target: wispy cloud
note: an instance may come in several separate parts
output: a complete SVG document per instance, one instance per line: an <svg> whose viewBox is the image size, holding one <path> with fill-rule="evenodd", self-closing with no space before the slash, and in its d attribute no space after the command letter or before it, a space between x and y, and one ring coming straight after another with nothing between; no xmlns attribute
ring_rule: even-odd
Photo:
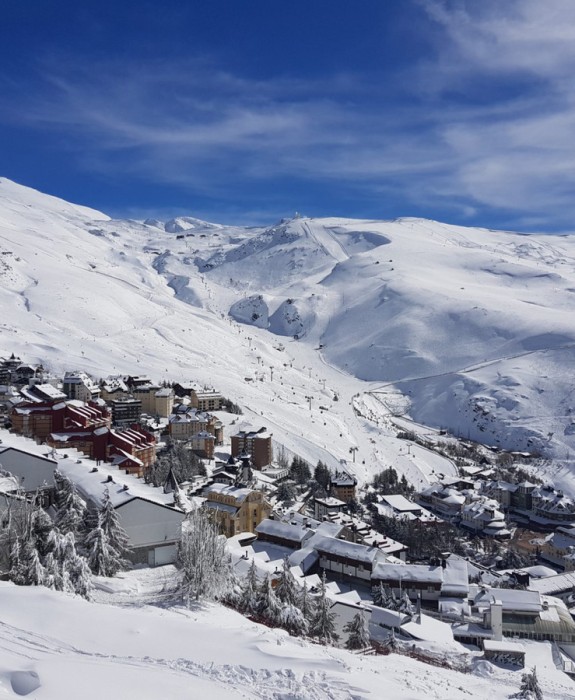
<svg viewBox="0 0 575 700"><path fill-rule="evenodd" d="M575 93L571 78L575 71L575 3L570 0L481 0L417 0L430 18L426 30L435 50L400 74L339 74L317 79L285 77L259 81L221 69L216 60L152 61L145 63L114 62L85 66L52 61L42 66L43 88L29 97L13 86L3 106L4 120L12 114L35 129L49 129L88 169L187 187L210 198L226 197L229 211L238 207L251 182L254 194L262 183L277 182L280 187L295 181L349 188L364 199L385 196L416 204L420 212L450 211L477 221L490 212L528 227L539 221L542 229L568 226L575 213L572 195L575 187ZM244 208L258 208L255 193ZM274 211L281 211L280 201L269 204Z"/></svg>

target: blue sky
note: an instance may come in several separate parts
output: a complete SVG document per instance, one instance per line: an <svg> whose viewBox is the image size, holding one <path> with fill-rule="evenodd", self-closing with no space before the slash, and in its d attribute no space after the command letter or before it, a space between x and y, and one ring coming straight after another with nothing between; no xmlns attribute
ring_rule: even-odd
<svg viewBox="0 0 575 700"><path fill-rule="evenodd" d="M575 1L569 0L350 0L187 0L99 0L68 1L20 0L3 4L0 28L0 174L32 187L121 216L165 218L184 213L220 222L244 224L269 223L298 211L309 216L337 215L361 218L428 217L448 222L527 231L575 231Z"/></svg>

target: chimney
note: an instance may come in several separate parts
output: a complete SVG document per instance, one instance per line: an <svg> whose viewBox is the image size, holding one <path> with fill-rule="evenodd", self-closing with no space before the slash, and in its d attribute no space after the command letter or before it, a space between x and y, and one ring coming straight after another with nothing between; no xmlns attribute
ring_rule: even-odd
<svg viewBox="0 0 575 700"><path fill-rule="evenodd" d="M490 606L490 623L494 641L501 641L503 636L502 613L502 603L499 599L494 599Z"/></svg>

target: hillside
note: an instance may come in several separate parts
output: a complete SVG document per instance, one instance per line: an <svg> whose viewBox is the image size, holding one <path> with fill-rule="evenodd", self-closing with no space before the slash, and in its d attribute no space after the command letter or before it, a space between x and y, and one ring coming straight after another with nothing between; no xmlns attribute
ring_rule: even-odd
<svg viewBox="0 0 575 700"><path fill-rule="evenodd" d="M147 374L156 379L194 379L216 388L247 407L245 423L267 424L277 438L312 461L350 459L350 448L357 447L355 467L360 479L391 462L417 483L426 483L436 466L420 455L406 460L391 429L387 407L435 428L444 427L461 435L513 449L534 450L556 457L556 482L568 487L571 450L575 446L571 370L575 337L575 242L572 237L521 234L451 226L427 220L363 221L295 218L264 229L222 226L187 217L164 221L113 220L98 212L70 204L3 179L0 183L0 354L15 352L30 361L46 361L54 370L84 368L98 376L121 372Z"/></svg>
<svg viewBox="0 0 575 700"><path fill-rule="evenodd" d="M507 698L519 688L521 671L501 670L477 658L472 664L472 672L465 674L425 664L404 656L359 656L343 650L313 644L257 624L217 604L202 604L189 610L166 605L158 593L173 567L127 573L118 579L101 581L116 594L99 594L100 603L93 603L39 587L19 587L0 581L0 698L13 698L25 696L46 700L72 700L80 695L87 700L98 700L102 697L156 699L163 696L175 700L193 697L289 700L356 700L381 697L383 683L388 697L400 700L432 699L455 700L491 697L495 700ZM538 666L538 675L546 698L553 700L568 697L573 682L554 667L550 645L527 643L527 662ZM117 605L105 604L107 598Z"/></svg>

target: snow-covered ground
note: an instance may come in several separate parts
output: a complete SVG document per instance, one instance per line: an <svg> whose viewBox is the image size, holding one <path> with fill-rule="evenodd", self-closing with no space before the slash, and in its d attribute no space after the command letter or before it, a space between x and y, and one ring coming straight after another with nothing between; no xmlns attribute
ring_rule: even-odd
<svg viewBox="0 0 575 700"><path fill-rule="evenodd" d="M133 571L109 582L110 593L98 592L99 602L89 602L42 588L16 586L0 581L0 698L32 697L38 700L100 700L104 697L140 700L206 698L241 698L275 700L391 698L395 700L483 698L504 699L519 688L521 671L502 670L478 659L472 673L464 674L428 665L403 656L363 656L289 637L285 632L254 624L239 614L215 604L202 604L189 610L166 605L162 592L170 583L171 566L164 569ZM548 644L527 644L527 664L537 663L538 676L546 699L557 700L572 697L573 683L554 667ZM145 605L155 598L159 605Z"/></svg>
<svg viewBox="0 0 575 700"><path fill-rule="evenodd" d="M575 245L571 237L527 235L457 227L425 220L363 221L295 218L264 229L221 226L183 217L168 222L116 220L0 179L0 354L18 353L25 361L42 361L55 370L82 368L98 376L116 373L148 374L152 379L195 380L215 388L246 407L243 424L255 427L265 424L277 440L314 463L320 458L333 466L345 458L361 481L391 463L422 487L438 473L451 473L454 465L396 440L390 414L404 415L429 426L448 428L464 436L516 449L545 451L561 461L556 473L564 489L573 492L571 452L575 442L572 366L575 338Z"/></svg>

